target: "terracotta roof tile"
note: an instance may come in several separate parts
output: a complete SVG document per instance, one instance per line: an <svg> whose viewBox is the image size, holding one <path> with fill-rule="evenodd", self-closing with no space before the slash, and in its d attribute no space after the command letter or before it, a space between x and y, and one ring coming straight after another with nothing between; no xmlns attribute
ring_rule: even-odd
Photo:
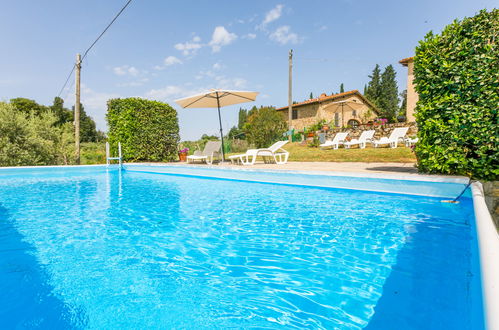
<svg viewBox="0 0 499 330"><path fill-rule="evenodd" d="M403 65L403 66L407 66L408 63L413 61L414 60L414 56L412 57L405 58L399 61L399 63Z"/></svg>
<svg viewBox="0 0 499 330"><path fill-rule="evenodd" d="M374 105L368 100L357 90L353 90L351 91L323 96L324 94L321 95L321 97L311 99L301 102L293 104L292 107L294 108L310 104L324 102L322 101L334 100L338 98L342 98L347 96L356 95L357 95L376 112L378 112L378 111ZM289 106L284 106L286 107L282 107L275 109L278 111L287 110Z"/></svg>

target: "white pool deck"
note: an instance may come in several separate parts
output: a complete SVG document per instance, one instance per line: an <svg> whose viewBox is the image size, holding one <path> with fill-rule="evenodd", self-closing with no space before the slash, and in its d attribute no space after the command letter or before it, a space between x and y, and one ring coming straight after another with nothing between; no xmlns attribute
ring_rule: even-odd
<svg viewBox="0 0 499 330"><path fill-rule="evenodd" d="M290 162L284 165L278 165L258 163L252 166L233 165L229 163L214 165L194 165L176 162L177 163L140 163L124 164L132 167L136 165L150 167L145 171L163 172L168 167L172 168L176 166L198 168L211 168L234 173L234 170L241 169L258 172L283 172L330 176L343 176L414 181L438 182L443 183L468 183L467 177L418 174L416 169L412 163L351 163L321 162ZM483 188L481 183L476 182L471 185L474 211L476 220L480 254L481 274L486 329L499 330L499 237L490 214L485 203ZM3 169L10 170L17 168L41 168L34 166L32 167L0 167L0 176ZM46 168L77 167L79 166L46 166ZM91 165L82 167L101 167L106 165Z"/></svg>

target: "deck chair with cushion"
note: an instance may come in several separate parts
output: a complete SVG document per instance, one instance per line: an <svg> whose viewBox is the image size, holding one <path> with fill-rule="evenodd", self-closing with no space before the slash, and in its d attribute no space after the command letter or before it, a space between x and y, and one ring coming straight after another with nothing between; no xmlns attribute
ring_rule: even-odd
<svg viewBox="0 0 499 330"><path fill-rule="evenodd" d="M208 141L205 146L203 151L196 150L194 154L187 157L187 163L192 163L196 161L204 162L208 164L212 164L215 159L220 160L221 141Z"/></svg>
<svg viewBox="0 0 499 330"><path fill-rule="evenodd" d="M380 146L381 145L388 144L392 148L397 148L397 147L399 140L403 140L409 128L410 127L396 127L391 133L389 137L382 137L382 138L378 140L374 140L372 143L375 148Z"/></svg>
<svg viewBox="0 0 499 330"><path fill-rule="evenodd" d="M265 163L286 164L289 157L289 152L281 148L289 141L278 141L268 148L256 149L248 149L245 154L233 155L228 158L234 163L245 165L254 165L258 156L262 156Z"/></svg>
<svg viewBox="0 0 499 330"><path fill-rule="evenodd" d="M336 134L332 140L326 140L325 143L319 145L320 148L327 148L338 149L339 145L343 143L348 135L350 133L346 132L340 132Z"/></svg>
<svg viewBox="0 0 499 330"><path fill-rule="evenodd" d="M345 148L349 148L354 145L358 145L360 149L362 149L366 147L366 143L368 142L372 142L375 132L375 130L370 130L366 131L363 131L361 135L358 139L353 139L349 141L344 142L343 144Z"/></svg>

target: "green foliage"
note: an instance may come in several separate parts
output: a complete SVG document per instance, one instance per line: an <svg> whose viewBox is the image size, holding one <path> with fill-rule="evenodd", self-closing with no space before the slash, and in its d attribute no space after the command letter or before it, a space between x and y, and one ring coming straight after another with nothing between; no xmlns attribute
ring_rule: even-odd
<svg viewBox="0 0 499 330"><path fill-rule="evenodd" d="M45 106L38 104L36 101L24 98L15 98L10 100L10 104L14 107L15 110L22 112L25 114L31 114L38 115L48 110Z"/></svg>
<svg viewBox="0 0 499 330"><path fill-rule="evenodd" d="M368 76L371 79L368 84L367 88L364 94L367 99L372 102L375 106L379 107L379 101L381 97L381 75L380 68L378 64L376 64L375 69L374 67L372 74Z"/></svg>
<svg viewBox="0 0 499 330"><path fill-rule="evenodd" d="M106 164L106 157L105 142L85 142L81 144L81 152L80 150L81 155L80 160L82 165L99 164Z"/></svg>
<svg viewBox="0 0 499 330"><path fill-rule="evenodd" d="M313 94L311 91L309 98L311 99L315 98L313 96Z"/></svg>
<svg viewBox="0 0 499 330"><path fill-rule="evenodd" d="M403 90L400 94L400 96L402 100L398 115L404 116L406 115L407 105L407 90Z"/></svg>
<svg viewBox="0 0 499 330"><path fill-rule="evenodd" d="M341 82L340 89L340 93L344 93L345 92L344 88L344 84L342 83Z"/></svg>
<svg viewBox="0 0 499 330"><path fill-rule="evenodd" d="M381 94L378 103L381 113L381 117L387 118L392 122L396 121L396 117L399 109L398 89L396 79L396 73L392 65L388 65L385 69L381 76Z"/></svg>
<svg viewBox="0 0 499 330"><path fill-rule="evenodd" d="M240 108L238 115L238 123L237 127L238 129L242 129L247 120L248 115L248 111L245 109Z"/></svg>
<svg viewBox="0 0 499 330"><path fill-rule="evenodd" d="M245 139L245 134L243 130L235 126L233 126L229 131L228 135L227 133L227 138L230 139Z"/></svg>
<svg viewBox="0 0 499 330"><path fill-rule="evenodd" d="M55 97L53 103L53 104L50 108L54 114L55 114L58 119L56 123L56 125L61 125L65 123L69 123L73 122L73 115L72 111L68 110L69 109L64 108L64 103L63 99L59 97Z"/></svg>
<svg viewBox="0 0 499 330"><path fill-rule="evenodd" d="M246 133L248 142L258 148L267 147L276 141L282 138L282 134L287 130L287 124L284 120L281 114L277 113L274 107L261 107L253 111L252 111L247 120L247 122L244 126L244 130Z"/></svg>
<svg viewBox="0 0 499 330"><path fill-rule="evenodd" d="M497 40L499 33L499 10L495 9L489 12L482 10L476 16L459 21L455 21L444 29L440 35L429 32L416 49L414 67L416 91L420 94L416 110L416 118L419 129L418 133L419 141L415 148L419 169L424 172L466 175L485 180L497 180L499 176L498 148L499 144L498 106L499 102L499 50Z"/></svg>
<svg viewBox="0 0 499 330"><path fill-rule="evenodd" d="M110 144L115 148L120 141L122 146L124 160L165 161L171 161L177 159L177 147L179 140L179 130L176 110L169 105L165 103L137 98L128 98L124 99L113 99L108 101L108 106L107 119L109 127L109 132L108 136Z"/></svg>
<svg viewBox="0 0 499 330"><path fill-rule="evenodd" d="M0 166L44 165L69 164L73 162L73 155L74 151L73 147L74 141L71 126L67 124L56 127L57 118L52 111L48 110L42 113L20 111L14 105L0 102Z"/></svg>

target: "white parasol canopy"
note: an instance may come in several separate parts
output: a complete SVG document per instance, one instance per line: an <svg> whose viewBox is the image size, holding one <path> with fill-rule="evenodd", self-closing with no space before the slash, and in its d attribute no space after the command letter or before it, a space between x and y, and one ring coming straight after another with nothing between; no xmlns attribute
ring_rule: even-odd
<svg viewBox="0 0 499 330"><path fill-rule="evenodd" d="M183 108L218 108L218 113L220 128L220 132L222 144L222 161L224 161L224 147L223 134L220 110L221 107L226 106L243 103L255 101L258 94L258 92L246 91L240 91L217 89L213 89L207 92L176 100L174 101Z"/></svg>

